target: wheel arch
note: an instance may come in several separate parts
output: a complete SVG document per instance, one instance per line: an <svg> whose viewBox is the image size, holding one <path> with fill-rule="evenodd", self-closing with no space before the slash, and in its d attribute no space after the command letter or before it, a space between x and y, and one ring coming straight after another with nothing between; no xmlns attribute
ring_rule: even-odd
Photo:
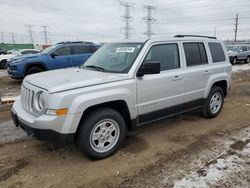
<svg viewBox="0 0 250 188"><path fill-rule="evenodd" d="M205 97L206 99L207 97L209 94L209 93L213 86L217 86L221 88L222 88L224 96L225 97L227 96L228 92L228 81L226 79L223 79L219 80L215 80L215 81L211 83L206 92Z"/></svg>
<svg viewBox="0 0 250 188"><path fill-rule="evenodd" d="M81 122L86 118L88 114L100 108L110 108L115 110L119 112L123 117L126 123L126 130L131 130L133 129L133 125L130 114L129 109L127 103L123 100L116 100L114 101L106 102L94 105L87 108L86 108L82 114L81 118L78 124L75 135L77 136L78 133L81 126Z"/></svg>
<svg viewBox="0 0 250 188"><path fill-rule="evenodd" d="M33 67L37 67L41 68L45 71L48 70L47 66L43 64L45 63L41 62L36 62L34 63L33 63L25 65L25 67L23 73L25 75L26 75L29 68Z"/></svg>

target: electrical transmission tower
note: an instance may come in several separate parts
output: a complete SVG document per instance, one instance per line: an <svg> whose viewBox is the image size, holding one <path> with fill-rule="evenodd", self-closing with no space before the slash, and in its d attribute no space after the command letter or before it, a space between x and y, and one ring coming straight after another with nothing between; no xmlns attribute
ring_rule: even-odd
<svg viewBox="0 0 250 188"><path fill-rule="evenodd" d="M43 30L42 32L44 35L44 44L48 44L48 29L47 31L48 26L44 25L41 26Z"/></svg>
<svg viewBox="0 0 250 188"><path fill-rule="evenodd" d="M15 38L15 34L16 33L12 32L10 34L9 32L11 40L14 45L16 43Z"/></svg>
<svg viewBox="0 0 250 188"><path fill-rule="evenodd" d="M152 28L152 24L153 24L158 20L156 19L152 16L153 12L157 11L156 10L156 7L147 5L143 5L143 10L144 8L147 12L147 16L143 17L142 19L146 22L147 26L147 31L142 34L147 35L147 38L151 38L152 35L155 35L155 33L153 33Z"/></svg>
<svg viewBox="0 0 250 188"><path fill-rule="evenodd" d="M121 6L125 7L124 8L124 16L123 14L122 19L124 22L124 27L123 27L120 29L124 31L124 38L126 39L130 38L131 34L131 30L133 30L133 29L130 25L130 24L133 20L133 17L131 15L132 4L126 1L119 1Z"/></svg>
<svg viewBox="0 0 250 188"><path fill-rule="evenodd" d="M237 40L238 26L238 22L239 18L237 13L236 15L235 22L235 27L234 32L235 30L234 42L238 41Z"/></svg>
<svg viewBox="0 0 250 188"><path fill-rule="evenodd" d="M30 41L31 44L34 44L34 40L32 27L35 27L32 25L26 25L28 33L28 34Z"/></svg>
<svg viewBox="0 0 250 188"><path fill-rule="evenodd" d="M4 43L4 32L1 32L1 43Z"/></svg>

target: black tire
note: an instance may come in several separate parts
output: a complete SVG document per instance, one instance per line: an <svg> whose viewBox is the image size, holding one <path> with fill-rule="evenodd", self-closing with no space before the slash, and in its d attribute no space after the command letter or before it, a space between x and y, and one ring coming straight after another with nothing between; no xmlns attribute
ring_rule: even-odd
<svg viewBox="0 0 250 188"><path fill-rule="evenodd" d="M250 63L250 56L248 56L245 61L245 63Z"/></svg>
<svg viewBox="0 0 250 188"><path fill-rule="evenodd" d="M232 65L235 65L237 62L237 57L234 57L232 61L231 62Z"/></svg>
<svg viewBox="0 0 250 188"><path fill-rule="evenodd" d="M126 132L126 128L125 121L122 115L118 112L117 111L110 108L100 108L100 109L90 112L84 120L80 122L80 128L77 133L76 143L81 152L85 154L88 158L93 159L102 159L107 157L115 153L118 149L120 145L123 141L125 137ZM93 140L91 143L91 134L97 125L98 128L99 123L102 121L109 119L110 119L116 122L119 128L119 136L117 136L117 140L111 148L110 147L108 151L103 152L99 152L94 149L93 148ZM98 138L97 143L101 139L98 134ZM100 133L103 130L99 129ZM111 132L110 135L112 134Z"/></svg>
<svg viewBox="0 0 250 188"><path fill-rule="evenodd" d="M37 73L44 71L42 68L38 67L32 67L28 68L28 70L26 71L26 75L29 75Z"/></svg>
<svg viewBox="0 0 250 188"><path fill-rule="evenodd" d="M206 99L205 103L201 110L202 115L207 118L215 118L220 112L223 106L224 102L224 93L221 87L215 86L214 85L211 89L209 94L207 98ZM212 98L215 94L218 94L218 92L220 96L221 94L221 104L218 110L218 111L213 112L210 105Z"/></svg>
<svg viewBox="0 0 250 188"><path fill-rule="evenodd" d="M2 60L0 63L0 68L3 69L7 69L7 60Z"/></svg>

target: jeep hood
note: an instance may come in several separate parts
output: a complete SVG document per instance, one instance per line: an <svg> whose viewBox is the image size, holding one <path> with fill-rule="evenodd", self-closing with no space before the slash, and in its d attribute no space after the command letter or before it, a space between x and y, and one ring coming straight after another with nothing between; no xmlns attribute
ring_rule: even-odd
<svg viewBox="0 0 250 188"><path fill-rule="evenodd" d="M129 79L129 76L127 74L109 73L90 70L77 68L69 68L65 69L61 69L39 73L27 76L24 81L25 81L35 86L48 90L49 93L53 93L68 90L90 86L119 81L127 79Z"/></svg>
<svg viewBox="0 0 250 188"><path fill-rule="evenodd" d="M20 59L29 58L36 58L42 55L39 53L35 54L28 54L15 56L10 60L15 61Z"/></svg>

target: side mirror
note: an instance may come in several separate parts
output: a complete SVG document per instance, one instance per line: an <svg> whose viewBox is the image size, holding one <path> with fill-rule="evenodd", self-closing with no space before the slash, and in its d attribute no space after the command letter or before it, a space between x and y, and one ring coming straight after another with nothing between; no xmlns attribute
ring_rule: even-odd
<svg viewBox="0 0 250 188"><path fill-rule="evenodd" d="M53 58L54 58L58 55L56 53L52 53L49 55Z"/></svg>
<svg viewBox="0 0 250 188"><path fill-rule="evenodd" d="M137 73L137 77L145 76L143 75L145 74L159 74L160 72L160 63L157 61L149 61L145 63L144 63L140 68Z"/></svg>

